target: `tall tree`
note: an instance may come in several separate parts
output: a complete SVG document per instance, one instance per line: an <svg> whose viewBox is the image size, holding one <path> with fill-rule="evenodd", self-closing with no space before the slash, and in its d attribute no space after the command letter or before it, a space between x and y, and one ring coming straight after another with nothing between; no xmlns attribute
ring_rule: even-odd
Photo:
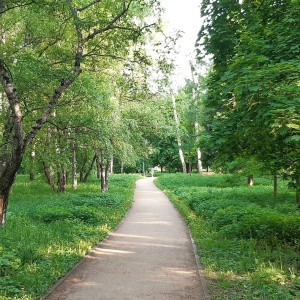
<svg viewBox="0 0 300 300"><path fill-rule="evenodd" d="M199 143L200 138L199 137L199 114L197 113L199 104L198 101L197 89L196 91L197 84L195 78L195 68L192 63L191 61L190 63L192 79L192 85L193 83L192 92L192 98L194 107L195 115L194 121L195 135L196 148L197 158L197 169L199 174L202 175L203 170L202 163L202 159L201 161L202 155Z"/></svg>
<svg viewBox="0 0 300 300"><path fill-rule="evenodd" d="M300 50L298 46L299 32L296 28L300 25L297 16L299 9L299 1L280 0L276 1L243 1L238 19L240 26L238 31L239 43L235 43L234 54L227 62L226 67L221 73L215 65L209 83L209 91L216 91L207 96L206 107L210 109L214 107L210 134L212 142L217 149L220 158L224 157L229 161L239 156L245 158L254 157L272 172L275 176L278 172L283 170L290 175L298 192L299 190L299 119L299 60ZM297 203L299 200L299 193L297 192Z"/></svg>
<svg viewBox="0 0 300 300"><path fill-rule="evenodd" d="M8 0L1 3L2 11L1 24L6 35L6 45L1 48L0 73L0 80L3 90L6 95L5 104L7 108L7 118L1 120L4 122L1 132L0 167L0 223L5 224L9 193L17 172L22 162L26 149L47 121L59 101L84 70L92 69L95 64L102 62L105 57L120 58L128 52L128 47L138 40L141 35L151 27L144 21L146 16L157 6L156 0L150 3L142 0L125 0L114 2L104 0L87 1L84 5L72 0L64 1L16 1Z"/></svg>
<svg viewBox="0 0 300 300"><path fill-rule="evenodd" d="M182 171L183 173L187 173L186 163L185 160L182 144L182 139L180 129L180 123L177 111L176 102L176 100L174 95L172 92L171 97L173 107L174 117L174 118L177 131L176 136L177 136L177 140L179 155L182 166Z"/></svg>

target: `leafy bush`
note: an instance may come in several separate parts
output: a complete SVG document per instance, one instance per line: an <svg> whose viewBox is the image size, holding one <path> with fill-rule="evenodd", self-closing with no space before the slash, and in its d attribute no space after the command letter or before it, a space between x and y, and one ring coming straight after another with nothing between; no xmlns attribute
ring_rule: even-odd
<svg viewBox="0 0 300 300"><path fill-rule="evenodd" d="M79 206L69 206L62 207L58 206L50 208L48 207L43 207L37 210L36 214L38 219L43 222L48 223L57 221L62 220L72 220L76 219L88 224L100 225L102 221L106 221L103 215L100 210L95 208L94 202L90 201L87 206L86 204ZM97 204L97 206L101 206L101 204Z"/></svg>
<svg viewBox="0 0 300 300"><path fill-rule="evenodd" d="M299 245L300 229L300 216L284 216L276 212L265 209L256 210L242 216L238 222L234 222L225 226L220 229L220 232L224 234L229 237L236 237L246 239L256 239L270 241L271 244L275 240L279 240L287 244L295 245Z"/></svg>
<svg viewBox="0 0 300 300"><path fill-rule="evenodd" d="M254 204L250 205L238 206L239 205L233 206L226 206L229 204L225 202L224 204L225 208L221 208L216 211L215 212L212 216L210 221L212 225L215 229L219 230L226 226L234 224L238 224L243 218L245 216L253 214L253 212L259 209L259 206Z"/></svg>
<svg viewBox="0 0 300 300"><path fill-rule="evenodd" d="M123 199L120 195L116 195L108 193L98 194L100 193L96 194L83 194L78 196L80 197L75 197L70 201L75 205L82 205L94 207L107 206L113 206L120 205Z"/></svg>
<svg viewBox="0 0 300 300"><path fill-rule="evenodd" d="M20 258L16 256L16 253L3 250L0 249L0 277L4 277L9 275L19 268L21 264L21 260Z"/></svg>

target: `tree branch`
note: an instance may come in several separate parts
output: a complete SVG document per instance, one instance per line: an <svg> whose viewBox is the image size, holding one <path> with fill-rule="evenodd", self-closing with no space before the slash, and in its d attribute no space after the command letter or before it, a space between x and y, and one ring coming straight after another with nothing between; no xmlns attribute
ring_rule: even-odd
<svg viewBox="0 0 300 300"><path fill-rule="evenodd" d="M77 41L78 39L77 46L77 50L74 59L74 67L73 76L71 76L67 79L62 80L60 86L55 90L53 95L43 113L40 119L37 120L35 124L27 135L24 141L24 148L26 148L31 142L37 133L42 127L48 119L53 109L57 103L59 99L65 91L75 80L82 72L81 67L81 63L83 55L83 48L84 44L81 29L77 22L77 14L76 9L73 9L73 15L74 21L76 25Z"/></svg>
<svg viewBox="0 0 300 300"><path fill-rule="evenodd" d="M100 29L96 29L84 39L84 42L87 42L92 39L97 35L113 29L113 25L125 15L129 9L130 6L133 0L130 0L128 4L126 6L126 0L123 0L123 7L120 13L115 16L109 23L106 27Z"/></svg>
<svg viewBox="0 0 300 300"><path fill-rule="evenodd" d="M32 1L27 3L17 5L10 7L7 8L1 11L0 10L0 15L1 15L8 11L16 8L21 7L27 6L32 4L36 4L36 1Z"/></svg>
<svg viewBox="0 0 300 300"><path fill-rule="evenodd" d="M96 0L92 2L81 8L77 8L75 9L78 13L79 12L83 11L92 6L95 4L102 2L102 0Z"/></svg>

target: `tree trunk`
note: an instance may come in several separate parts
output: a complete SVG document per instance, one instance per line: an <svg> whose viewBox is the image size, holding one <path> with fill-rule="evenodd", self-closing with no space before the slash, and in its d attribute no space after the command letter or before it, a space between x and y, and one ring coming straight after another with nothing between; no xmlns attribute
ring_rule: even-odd
<svg viewBox="0 0 300 300"><path fill-rule="evenodd" d="M72 166L72 185L73 189L77 189L78 185L77 176L77 165L76 150L74 145L73 144L73 149Z"/></svg>
<svg viewBox="0 0 300 300"><path fill-rule="evenodd" d="M179 119L177 114L176 105L176 101L174 96L172 92L171 98L172 98L174 117L177 130L177 142L179 150L179 155L182 166L182 169L183 173L187 173L186 164L185 162L184 155L182 148L182 144L181 137L179 129L180 129L180 124Z"/></svg>
<svg viewBox="0 0 300 300"><path fill-rule="evenodd" d="M0 80L4 91L5 91L7 103L9 104L9 109L7 109L8 117L5 121L4 128L2 145L0 145L0 225L3 226L6 221L6 214L8 203L9 194L17 173L22 162L25 150L23 135L23 126L22 122L23 118L18 97L15 86L12 80L10 71L7 68L4 62L0 59Z"/></svg>
<svg viewBox="0 0 300 300"><path fill-rule="evenodd" d="M0 225L3 226L6 222L6 214L8 203L8 195L4 194L6 195L0 195L0 221L1 221Z"/></svg>
<svg viewBox="0 0 300 300"><path fill-rule="evenodd" d="M253 186L254 184L254 179L253 174L252 174L248 175L247 181L248 185L249 186Z"/></svg>
<svg viewBox="0 0 300 300"><path fill-rule="evenodd" d="M88 160L88 158L86 155L82 164L79 172L80 174L79 181L82 182L83 182L84 176L84 170Z"/></svg>
<svg viewBox="0 0 300 300"><path fill-rule="evenodd" d="M189 165L188 168L190 176L192 173L192 161L190 157L189 161Z"/></svg>
<svg viewBox="0 0 300 300"><path fill-rule="evenodd" d="M35 166L35 152L33 149L30 154L30 181L34 181L35 177L35 172L34 174Z"/></svg>
<svg viewBox="0 0 300 300"><path fill-rule="evenodd" d="M53 167L52 167L51 163L47 162L43 162L44 174L46 178L48 183L50 186L52 191L54 191L55 190L54 175ZM49 157L50 154L49 149L51 142L51 132L50 128L48 128L46 138L44 151L46 155L45 156L45 157Z"/></svg>
<svg viewBox="0 0 300 300"><path fill-rule="evenodd" d="M273 191L274 197L277 197L278 191L278 177L276 173L275 172L274 176Z"/></svg>
<svg viewBox="0 0 300 300"><path fill-rule="evenodd" d="M146 177L145 168L145 164L143 161L142 166L142 168L143 176Z"/></svg>
<svg viewBox="0 0 300 300"><path fill-rule="evenodd" d="M296 174L295 180L296 184L296 203L299 210L300 208L300 173Z"/></svg>
<svg viewBox="0 0 300 300"><path fill-rule="evenodd" d="M203 174L203 170L201 157L202 157L200 148L198 148L196 149L197 155L197 168L199 175L202 175ZM196 140L198 140L197 137Z"/></svg>
<svg viewBox="0 0 300 300"><path fill-rule="evenodd" d="M201 158L202 155L201 152L199 145L199 130L198 115L196 112L194 126L195 130L196 142L197 149L196 147L197 159L197 168L199 175L202 175L203 171L202 163ZM196 91L194 87L193 86L192 92L194 103L195 111L197 112L198 103ZM196 85L197 83L195 82L194 73L195 69L191 61L190 63L191 71L193 84Z"/></svg>
<svg viewBox="0 0 300 300"><path fill-rule="evenodd" d="M113 174L114 172L114 158L112 154L111 158L110 169L110 174Z"/></svg>
<svg viewBox="0 0 300 300"><path fill-rule="evenodd" d="M23 159L24 151L17 147L10 152L7 156L0 156L0 226L4 225L6 221L6 213L7 211L9 194L20 166Z"/></svg>
<svg viewBox="0 0 300 300"><path fill-rule="evenodd" d="M100 179L101 179L101 164L100 159L98 156L96 161L97 171L97 178Z"/></svg>
<svg viewBox="0 0 300 300"><path fill-rule="evenodd" d="M50 186L52 191L56 190L55 189L54 180L54 172L52 167L49 163L43 162L44 173L48 183Z"/></svg>
<svg viewBox="0 0 300 300"><path fill-rule="evenodd" d="M88 178L90 176L92 169L93 171L94 166L97 156L96 154L95 154L89 168L82 181L83 182L87 182Z"/></svg>
<svg viewBox="0 0 300 300"><path fill-rule="evenodd" d="M67 185L69 181L70 173L69 171L65 171L65 179L66 185Z"/></svg>
<svg viewBox="0 0 300 300"><path fill-rule="evenodd" d="M61 166L61 170L57 173L57 191L60 192L66 192L67 187L66 184L67 180L66 182L66 173L65 171Z"/></svg>
<svg viewBox="0 0 300 300"><path fill-rule="evenodd" d="M101 192L105 193L108 192L108 188L110 169L110 163L107 163L105 167L103 169L104 172L100 173L102 174L101 179Z"/></svg>
<svg viewBox="0 0 300 300"><path fill-rule="evenodd" d="M34 172L30 172L30 178L29 176L30 181L34 181L35 177L35 176Z"/></svg>
<svg viewBox="0 0 300 300"><path fill-rule="evenodd" d="M111 163L111 158L106 160L105 159L104 155L104 150L102 147L100 150L100 157L99 161L101 172L101 192L104 193L108 192L108 187L110 171Z"/></svg>

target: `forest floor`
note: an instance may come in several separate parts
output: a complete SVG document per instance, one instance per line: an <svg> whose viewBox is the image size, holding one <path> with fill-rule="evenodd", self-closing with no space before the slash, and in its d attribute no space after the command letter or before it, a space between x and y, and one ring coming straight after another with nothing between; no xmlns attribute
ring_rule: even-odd
<svg viewBox="0 0 300 300"><path fill-rule="evenodd" d="M43 297L44 300L75 300L83 299L92 300L97 299L108 300L134 300L155 299L162 300L173 299L206 300L210 299L203 274L198 262L188 228L180 215L163 192L154 185L153 178L145 178L137 181L133 206L119 227L104 240L62 279L53 288L48 294Z"/></svg>

